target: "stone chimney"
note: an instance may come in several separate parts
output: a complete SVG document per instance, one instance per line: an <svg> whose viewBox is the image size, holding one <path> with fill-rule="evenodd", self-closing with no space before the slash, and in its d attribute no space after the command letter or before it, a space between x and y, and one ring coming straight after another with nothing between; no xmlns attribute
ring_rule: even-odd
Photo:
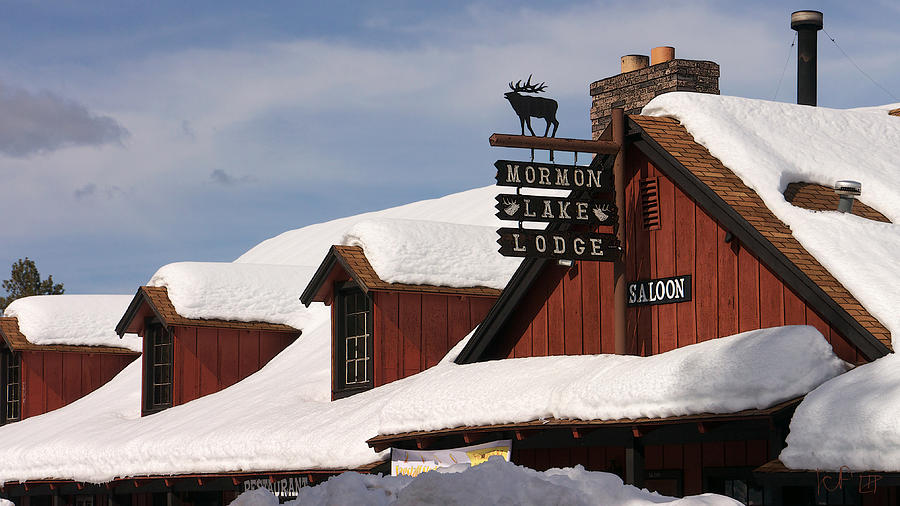
<svg viewBox="0 0 900 506"><path fill-rule="evenodd" d="M611 108L624 108L626 114L636 114L653 98L664 93L675 91L686 91L715 94L719 94L718 80L719 76L719 65L714 62L706 61L676 59L674 47L664 46L652 49L650 58L643 55L626 55L621 58L621 73L595 82L590 85L590 94L592 98L591 116L593 137L597 139L611 121Z"/></svg>

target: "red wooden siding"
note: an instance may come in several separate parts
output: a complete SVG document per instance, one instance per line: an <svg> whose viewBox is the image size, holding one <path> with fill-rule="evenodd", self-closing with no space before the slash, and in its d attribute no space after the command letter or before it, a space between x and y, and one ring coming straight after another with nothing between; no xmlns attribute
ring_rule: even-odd
<svg viewBox="0 0 900 506"><path fill-rule="evenodd" d="M647 445L644 449L644 468L649 471L654 470L682 470L683 488L684 495L695 495L703 492L702 469L720 467L757 467L768 462L768 443L764 440L737 441L652 445Z"/></svg>
<svg viewBox="0 0 900 506"><path fill-rule="evenodd" d="M496 299L492 297L478 297L437 294L429 294L379 291L372 292L374 303L373 311L374 371L375 387L418 373L437 364L449 350L482 321Z"/></svg>
<svg viewBox="0 0 900 506"><path fill-rule="evenodd" d="M620 446L594 446L586 447L519 449L514 445L512 453L512 461L516 464L540 471L555 467L571 467L578 464L583 465L588 471L601 471L616 474L624 479L625 459L625 448Z"/></svg>
<svg viewBox="0 0 900 506"><path fill-rule="evenodd" d="M110 380L137 357L129 355L48 351L21 351L22 366L22 417L26 418L54 410L71 403L98 388Z"/></svg>
<svg viewBox="0 0 900 506"><path fill-rule="evenodd" d="M627 157L625 266L627 282L688 274L692 276L692 300L684 303L631 307L626 310L626 353L649 356L706 340L749 330L792 324L809 324L819 329L842 359L857 364L863 359L856 349L735 239L725 242L728 232L635 148L630 148ZM614 338L612 306L612 263L577 262L571 269L549 263L517 310L517 315L501 333L489 354L495 358L614 352ZM655 177L658 182L659 228L644 229L639 180Z"/></svg>
<svg viewBox="0 0 900 506"><path fill-rule="evenodd" d="M222 329L213 327L174 327L174 366L173 405L179 405L226 388L257 371L296 339L296 335L291 333L253 330Z"/></svg>

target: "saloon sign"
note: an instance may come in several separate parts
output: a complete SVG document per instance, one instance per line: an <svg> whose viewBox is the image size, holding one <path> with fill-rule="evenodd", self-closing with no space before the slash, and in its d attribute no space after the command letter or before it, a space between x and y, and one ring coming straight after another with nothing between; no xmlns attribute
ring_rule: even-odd
<svg viewBox="0 0 900 506"><path fill-rule="evenodd" d="M645 280L629 283L627 287L627 305L632 306L639 306L665 304L689 301L691 300L691 275L685 275L666 278Z"/></svg>

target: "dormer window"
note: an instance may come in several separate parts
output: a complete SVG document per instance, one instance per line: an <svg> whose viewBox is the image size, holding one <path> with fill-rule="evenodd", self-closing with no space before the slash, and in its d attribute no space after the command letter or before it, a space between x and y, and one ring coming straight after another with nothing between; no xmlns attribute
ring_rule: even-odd
<svg viewBox="0 0 900 506"><path fill-rule="evenodd" d="M145 393L145 413L156 412L172 406L173 378L173 346L172 333L160 323L151 323L146 326L144 347L145 369L147 377Z"/></svg>
<svg viewBox="0 0 900 506"><path fill-rule="evenodd" d="M338 323L336 338L337 349L335 354L336 394L343 397L372 387L373 369L372 307L371 300L356 285L338 290L336 300L338 313L337 317Z"/></svg>
<svg viewBox="0 0 900 506"><path fill-rule="evenodd" d="M21 369L20 354L8 351L3 353L3 418L3 423L7 423L17 421L21 418Z"/></svg>

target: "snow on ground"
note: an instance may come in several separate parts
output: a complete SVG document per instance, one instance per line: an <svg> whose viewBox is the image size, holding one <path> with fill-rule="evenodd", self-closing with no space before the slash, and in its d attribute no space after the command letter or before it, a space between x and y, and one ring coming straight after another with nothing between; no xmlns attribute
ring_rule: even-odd
<svg viewBox="0 0 900 506"><path fill-rule="evenodd" d="M420 374L330 403L330 324L328 308L318 303L310 305L311 314L302 336L257 373L227 389L140 419L140 364L134 364L101 389L68 406L0 428L0 482L50 477L102 483L118 476L201 473L248 470L355 468L387 457L370 449L364 441L378 434L407 429L536 420L550 415L562 418L614 418L727 411L766 406L801 394L845 369L822 337L812 327L789 327L750 332L728 338L713 340L652 357L553 357L458 365L449 359L461 349L457 345L440 364ZM651 393L689 390L670 400ZM523 395L520 385L532 385Z"/></svg>
<svg viewBox="0 0 900 506"><path fill-rule="evenodd" d="M668 93L655 98L643 110L643 114L673 117L679 120L695 139L760 195L769 209L790 228L796 239L811 253L880 321L891 331L896 347L900 345L900 269L896 268L897 253L900 249L900 171L896 168L900 153L900 118L867 110L857 111L839 110L733 97L688 93ZM886 224L836 212L816 212L792 206L782 197L788 183L801 181L833 186L836 181L845 179L862 182L861 201L877 209L894 223Z"/></svg>
<svg viewBox="0 0 900 506"><path fill-rule="evenodd" d="M824 384L809 394L797 409L792 419L786 447L779 457L786 466L797 469L816 469L837 471L843 465L855 471L870 470L900 472L900 356L892 354L859 367Z"/></svg>
<svg viewBox="0 0 900 506"><path fill-rule="evenodd" d="M208 319L222 319L236 321L257 321L284 324L300 329L304 327L308 313L298 300L299 294L311 277L316 268L290 265L271 265L204 262L179 262L164 266L155 273L149 282L149 286L167 287L168 296L179 315L187 318Z"/></svg>
<svg viewBox="0 0 900 506"><path fill-rule="evenodd" d="M12 302L3 313L4 316L17 318L19 329L29 342L38 345L66 345L122 347L135 351L141 351L142 344L140 338L133 334L125 334L121 340L114 330L117 324L133 299L132 295L42 295L22 298Z"/></svg>
<svg viewBox="0 0 900 506"><path fill-rule="evenodd" d="M421 504L507 504L543 506L548 505L609 505L632 506L663 504L683 506L696 505L740 505L736 500L713 494L686 497L682 499L663 496L623 484L619 477L609 473L585 471L581 466L540 472L505 462L502 458L494 458L478 466L462 469L443 469L422 474L415 478L367 475L355 473L344 473L316 486L302 488L296 500L286 502L286 506L318 504L416 505ZM272 493L263 488L241 494L231 506L278 506L278 501Z"/></svg>
<svg viewBox="0 0 900 506"><path fill-rule="evenodd" d="M382 280L393 283L424 284L458 287L484 286L499 289L503 289L521 262L520 258L503 257L498 251L496 227L429 222L420 220L390 219L383 218L357 222L347 232L342 240L342 244L362 247L373 268Z"/></svg>

